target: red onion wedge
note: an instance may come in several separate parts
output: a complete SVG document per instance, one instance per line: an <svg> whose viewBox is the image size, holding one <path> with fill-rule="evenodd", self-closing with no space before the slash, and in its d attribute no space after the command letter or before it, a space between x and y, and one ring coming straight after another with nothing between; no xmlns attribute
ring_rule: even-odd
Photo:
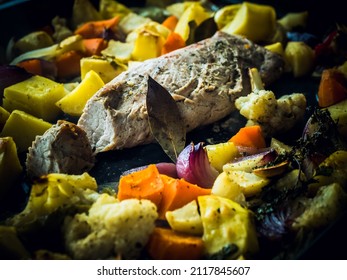
<svg viewBox="0 0 347 280"><path fill-rule="evenodd" d="M219 174L210 164L208 158L207 153L203 146L201 142L195 145L192 143L184 148L177 158L176 167L177 172L178 176L193 184L196 184L201 187L207 188L211 188L215 180Z"/></svg>

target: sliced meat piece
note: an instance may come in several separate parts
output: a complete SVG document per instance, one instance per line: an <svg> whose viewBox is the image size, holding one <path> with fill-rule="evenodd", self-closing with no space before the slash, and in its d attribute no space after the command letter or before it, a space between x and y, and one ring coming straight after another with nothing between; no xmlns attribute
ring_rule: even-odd
<svg viewBox="0 0 347 280"><path fill-rule="evenodd" d="M94 154L85 132L74 123L60 120L41 136L37 136L33 144L29 149L26 160L26 167L28 176L33 178L52 173L81 174L88 171L93 167L95 160Z"/></svg>
<svg viewBox="0 0 347 280"><path fill-rule="evenodd" d="M86 131L88 138L95 153L116 149L122 149L152 142L154 138L150 132L146 107L147 80L149 75L169 91L176 101L188 131L204 125L212 123L230 114L235 108L234 103L235 99L242 95L247 95L250 91L248 75L248 68L257 67L264 83L268 84L279 78L283 72L284 61L281 57L242 37L230 35L218 31L213 37L154 59L148 60L134 68L122 73L96 93L88 102L78 123L81 128Z"/></svg>

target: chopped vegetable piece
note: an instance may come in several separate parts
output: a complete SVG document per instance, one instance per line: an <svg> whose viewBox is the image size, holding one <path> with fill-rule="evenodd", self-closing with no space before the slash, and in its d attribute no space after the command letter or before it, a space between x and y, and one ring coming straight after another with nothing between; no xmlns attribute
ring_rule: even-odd
<svg viewBox="0 0 347 280"><path fill-rule="evenodd" d="M221 29L223 31L229 34L235 34L242 35L251 40L255 42L263 42L269 40L274 33L276 29L276 11L272 6L266 5L254 4L256 3L243 2L240 7L237 11L233 20Z"/></svg>
<svg viewBox="0 0 347 280"><path fill-rule="evenodd" d="M226 257L229 259L234 259L241 255L247 256L256 253L259 249L255 226L253 222L253 215L251 211L243 207L239 204L229 199L213 195L207 196L200 196L198 200L204 232L203 235L205 254L212 255L219 253L225 248L229 246L235 246L235 250L231 252L229 256Z"/></svg>
<svg viewBox="0 0 347 280"><path fill-rule="evenodd" d="M90 0L74 0L73 6L72 9L72 18L71 20L72 24L75 28L86 22L101 20L102 19L100 14L91 2Z"/></svg>
<svg viewBox="0 0 347 280"><path fill-rule="evenodd" d="M103 50L101 52L102 55L107 57L111 57L123 63L127 63L131 59L131 55L133 51L134 46L133 42L128 43L114 40L109 40L108 42L108 46Z"/></svg>
<svg viewBox="0 0 347 280"><path fill-rule="evenodd" d="M86 75L79 85L71 92L55 103L59 107L60 107L63 112L68 114L72 116L80 116L87 102L104 84L103 80L100 77L94 70L90 70Z"/></svg>
<svg viewBox="0 0 347 280"><path fill-rule="evenodd" d="M200 237L177 233L170 229L156 227L151 235L150 239L147 246L147 250L150 257L154 259L163 260L187 260L200 259L203 255L203 242Z"/></svg>
<svg viewBox="0 0 347 280"><path fill-rule="evenodd" d="M52 38L47 32L43 31L36 31L31 33L30 33L19 39L14 45L14 49L20 54L30 51L34 50L48 47L53 45L55 43L54 42Z"/></svg>
<svg viewBox="0 0 347 280"><path fill-rule="evenodd" d="M233 180L231 180L226 171L219 174L219 175L215 181L211 191L211 194L216 195L230 199L238 203L243 204L245 203L245 197L242 191L242 188Z"/></svg>
<svg viewBox="0 0 347 280"><path fill-rule="evenodd" d="M159 209L162 200L164 188L164 184L162 178L159 173L157 168L153 163L146 168L129 174L121 177L119 182L118 189L117 197L120 201L126 199L132 198L143 199L147 199L153 202L157 207Z"/></svg>
<svg viewBox="0 0 347 280"><path fill-rule="evenodd" d="M275 53L277 53L281 55L282 56L284 56L284 50L283 46L281 42L275 42L275 43L268 45L265 46L265 48Z"/></svg>
<svg viewBox="0 0 347 280"><path fill-rule="evenodd" d="M335 104L347 98L347 81L342 73L335 69L325 69L322 73L320 82L318 90L318 103L320 107L327 107Z"/></svg>
<svg viewBox="0 0 347 280"><path fill-rule="evenodd" d="M252 147L260 149L266 147L266 144L264 136L263 136L261 127L258 125L252 125L254 126L249 126L241 128L234 136L229 139L229 141L233 142L236 146L241 146Z"/></svg>
<svg viewBox="0 0 347 280"><path fill-rule="evenodd" d="M107 42L105 39L101 38L91 38L89 39L83 39L83 43L85 50L85 52L86 56L99 55L101 55L101 51L105 49L106 48L108 43Z"/></svg>
<svg viewBox="0 0 347 280"><path fill-rule="evenodd" d="M23 169L18 158L16 145L11 137L4 137L0 139L0 183L1 181L0 188L0 201L4 199L11 188L18 179Z"/></svg>
<svg viewBox="0 0 347 280"><path fill-rule="evenodd" d="M32 58L34 59L23 60L16 65L22 68L23 68L28 72L34 75L37 75L45 77L52 79L55 79L57 75L57 70L56 66L54 62L45 60L44 59Z"/></svg>
<svg viewBox="0 0 347 280"><path fill-rule="evenodd" d="M294 77L301 77L309 74L313 70L314 62L314 50L304 42L298 42L292 41L287 43L284 53L286 61L287 61L290 67Z"/></svg>
<svg viewBox="0 0 347 280"><path fill-rule="evenodd" d="M10 114L7 110L0 106L0 131L1 131L3 127L10 115Z"/></svg>
<svg viewBox="0 0 347 280"><path fill-rule="evenodd" d="M161 53L161 50L163 46L164 42L165 39L159 35L155 33L149 31L145 29L144 29L140 31L139 32L135 42L134 48L132 54L132 58L135 60L139 61L143 61L149 59L158 57ZM146 48L142 47L146 45Z"/></svg>
<svg viewBox="0 0 347 280"><path fill-rule="evenodd" d="M231 4L233 5L228 5L221 8L217 10L214 16L214 19L217 24L219 29L221 29L228 24L234 19L236 14L240 8L241 6L241 4Z"/></svg>
<svg viewBox="0 0 347 280"><path fill-rule="evenodd" d="M165 215L166 219L173 230L179 232L194 235L203 235L203 230L202 223L200 215L198 208L197 200L193 200L182 207L172 211L167 211Z"/></svg>
<svg viewBox="0 0 347 280"><path fill-rule="evenodd" d="M68 79L73 78L79 76L81 72L80 65L80 61L84 56L82 53L74 50L71 50L60 55L55 59L55 63L57 68L57 77L60 79Z"/></svg>
<svg viewBox="0 0 347 280"><path fill-rule="evenodd" d="M211 189L202 188L195 184L191 184L183 179L176 179L165 175L161 175L162 180L164 184L164 188L162 194L162 198L161 203L159 208L159 218L165 219L165 215L167 211L171 211L177 209L194 200L199 196L203 195L207 195L211 193Z"/></svg>
<svg viewBox="0 0 347 280"><path fill-rule="evenodd" d="M100 0L99 3L99 11L102 17L102 18L106 19L116 17L114 16L118 16L121 18L125 16L130 13L131 13L131 10L124 5L114 0Z"/></svg>
<svg viewBox="0 0 347 280"><path fill-rule="evenodd" d="M108 30L115 31L115 30L120 19L119 16L116 16L110 19L95 21L87 22L83 24L75 30L75 34L80 34L83 38L87 39L94 38L103 38L105 34L105 31Z"/></svg>
<svg viewBox="0 0 347 280"><path fill-rule="evenodd" d="M87 73L91 70L95 71L100 77L104 82L106 84L122 72L126 70L127 70L127 66L120 62L116 60L110 58L106 58L94 56L92 57L85 57L80 60L81 78L83 80Z"/></svg>
<svg viewBox="0 0 347 280"><path fill-rule="evenodd" d="M60 112L59 108L55 106L55 102L65 96L66 92L63 85L46 78L37 75L6 88L4 91L3 107L10 112L14 110L21 110L27 113L50 122L55 121Z"/></svg>
<svg viewBox="0 0 347 280"><path fill-rule="evenodd" d="M331 118L337 123L338 130L341 135L347 139L347 100L345 100L330 106L326 108L330 113Z"/></svg>
<svg viewBox="0 0 347 280"><path fill-rule="evenodd" d="M206 145L205 148L210 163L212 167L214 167L218 172L222 172L223 170L223 166L230 161L240 155L236 146L233 142L229 141L230 142L226 142L215 144Z"/></svg>
<svg viewBox="0 0 347 280"><path fill-rule="evenodd" d="M165 19L162 23L162 25L163 25L169 29L173 32L178 22L178 18L174 15L171 15Z"/></svg>
<svg viewBox="0 0 347 280"><path fill-rule="evenodd" d="M304 11L302 12L292 13L288 13L278 20L278 24L279 23L284 27L286 31L290 31L298 27L305 28L307 24L309 15L308 11Z"/></svg>
<svg viewBox="0 0 347 280"><path fill-rule="evenodd" d="M6 136L12 137L16 144L18 152L23 152L27 150L31 145L33 141L37 135L41 135L48 129L53 125L41 119L37 118L22 111L14 110L10 115L1 133L0 132L0 137L8 137Z"/></svg>
<svg viewBox="0 0 347 280"><path fill-rule="evenodd" d="M162 47L161 52L162 55L168 53L177 49L185 47L186 45L185 41L184 41L180 35L174 32L173 32L171 33L170 33Z"/></svg>

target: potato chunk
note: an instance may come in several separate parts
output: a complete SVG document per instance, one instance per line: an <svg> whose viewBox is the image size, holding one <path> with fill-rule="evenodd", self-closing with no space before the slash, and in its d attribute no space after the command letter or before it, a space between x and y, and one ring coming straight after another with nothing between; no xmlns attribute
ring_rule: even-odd
<svg viewBox="0 0 347 280"><path fill-rule="evenodd" d="M39 76L34 76L26 80L15 84L9 87L5 88L4 92L3 107L10 112L14 110L20 110L49 122L51 122L55 120L60 112L59 108L55 104L55 102L62 98L66 93L63 84L57 83L49 79Z"/></svg>

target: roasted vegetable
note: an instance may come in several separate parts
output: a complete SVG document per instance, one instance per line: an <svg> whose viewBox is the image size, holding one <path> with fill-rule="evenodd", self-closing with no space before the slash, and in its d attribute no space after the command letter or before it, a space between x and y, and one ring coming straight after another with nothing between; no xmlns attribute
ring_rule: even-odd
<svg viewBox="0 0 347 280"><path fill-rule="evenodd" d="M154 229L157 216L156 206L148 200L128 199L120 202L113 196L103 193L92 205L88 213L76 214L75 216L66 218L63 229L66 249L74 259L106 259L113 258L130 259L139 258L141 253L148 241L151 233Z"/></svg>
<svg viewBox="0 0 347 280"><path fill-rule="evenodd" d="M3 127L10 115L10 114L7 110L0 106L0 132L3 128Z"/></svg>
<svg viewBox="0 0 347 280"><path fill-rule="evenodd" d="M14 110L20 110L49 122L56 120L60 111L58 107L56 107L55 102L64 97L66 93L63 85L46 78L39 76L34 76L26 80L6 88L4 91L3 107L7 110L11 112Z"/></svg>
<svg viewBox="0 0 347 280"><path fill-rule="evenodd" d="M14 51L17 55L30 51L48 47L53 45L54 43L53 39L52 38L47 32L43 31L37 31L30 33L21 38L17 41L15 43L13 47Z"/></svg>
<svg viewBox="0 0 347 280"><path fill-rule="evenodd" d="M4 127L1 133L0 132L0 137L12 137L16 144L18 152L25 152L31 145L33 141L37 135L41 135L48 129L52 126L52 124L19 110L14 110L10 115L6 122Z"/></svg>
<svg viewBox="0 0 347 280"><path fill-rule="evenodd" d="M201 237L193 236L176 232L170 229L156 227L151 235L150 239L147 246L147 250L150 257L154 259L163 260L181 260L186 259L188 260L201 259L203 255L203 251L204 245L203 241Z"/></svg>
<svg viewBox="0 0 347 280"><path fill-rule="evenodd" d="M5 226L0 225L0 259L3 260L8 259L6 260L25 259L30 259L31 257L30 253L29 253L23 245L19 238L15 227Z"/></svg>
<svg viewBox="0 0 347 280"><path fill-rule="evenodd" d="M347 100L346 100L330 106L326 108L329 112L331 117L335 122L337 124L337 128L339 132L343 137L347 138Z"/></svg>
<svg viewBox="0 0 347 280"><path fill-rule="evenodd" d="M220 143L217 144L213 144L207 145L204 147L207 153L208 158L211 165L214 168L219 172L223 172L223 166L238 156L239 154L238 150L236 146L233 142L229 141Z"/></svg>
<svg viewBox="0 0 347 280"><path fill-rule="evenodd" d="M241 206L237 203L231 200L213 195L208 196L200 196L198 199L203 227L204 231L203 236L205 255L214 255L231 245L235 246L235 251L230 252L228 259L234 259L242 255L246 257L257 253L259 249L255 228L253 221L253 215L251 211Z"/></svg>
<svg viewBox="0 0 347 280"><path fill-rule="evenodd" d="M89 98L93 96L104 84L103 80L100 77L94 70L90 70L85 76L81 82L73 91L69 93L61 99L56 102L56 105L61 108L62 111L72 116L81 116L83 109Z"/></svg>
<svg viewBox="0 0 347 280"><path fill-rule="evenodd" d="M240 7L237 11L233 19L220 30L230 34L235 34L242 35L251 40L255 42L262 42L267 41L271 38L274 33L276 29L276 12L274 8L270 6L266 5L261 5L253 3L247 2L243 2Z"/></svg>
<svg viewBox="0 0 347 280"><path fill-rule="evenodd" d="M11 137L4 137L0 139L0 183L1 181L0 190L0 201L3 201L6 197L6 195L11 189L18 180L23 169L19 160L17 153L16 145Z"/></svg>

